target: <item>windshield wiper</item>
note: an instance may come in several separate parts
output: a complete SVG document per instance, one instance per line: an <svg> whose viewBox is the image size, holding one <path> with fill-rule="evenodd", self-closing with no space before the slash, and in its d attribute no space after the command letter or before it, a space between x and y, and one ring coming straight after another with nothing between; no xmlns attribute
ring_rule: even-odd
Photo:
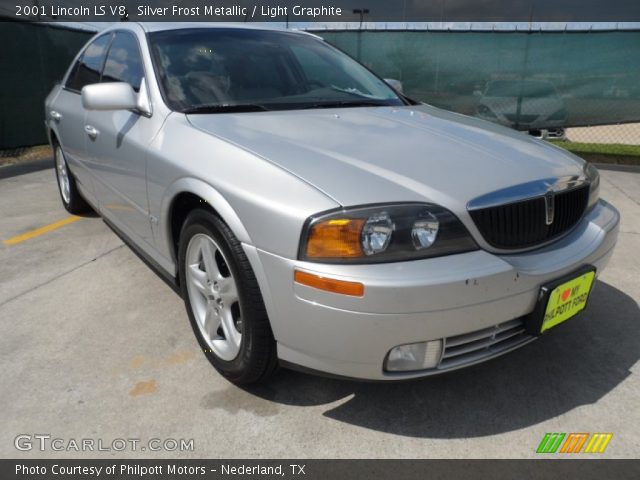
<svg viewBox="0 0 640 480"><path fill-rule="evenodd" d="M385 102L381 102L369 101L364 100L362 101L342 101L324 102L320 102L308 105L301 107L304 109L337 108L360 107L370 107L389 106Z"/></svg>
<svg viewBox="0 0 640 480"><path fill-rule="evenodd" d="M246 112L269 111L269 109L263 105L255 104L217 104L213 105L200 105L186 108L180 113L189 114L225 113L236 112Z"/></svg>

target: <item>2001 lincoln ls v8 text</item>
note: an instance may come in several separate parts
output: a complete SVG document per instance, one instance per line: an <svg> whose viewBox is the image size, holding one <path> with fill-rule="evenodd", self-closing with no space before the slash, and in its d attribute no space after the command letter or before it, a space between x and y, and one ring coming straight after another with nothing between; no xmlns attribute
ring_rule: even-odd
<svg viewBox="0 0 640 480"><path fill-rule="evenodd" d="M212 364L228 379L239 384L264 380L280 365L352 378L390 380L425 376L474 364L518 348L585 309L596 276L608 262L618 235L619 213L599 197L599 174L595 168L567 152L507 128L421 104L401 95L397 82L386 81L312 34L235 26L124 23L108 28L90 41L46 100L46 125L55 153L56 171L62 202L73 214L91 206L136 251L181 292L195 335Z"/></svg>

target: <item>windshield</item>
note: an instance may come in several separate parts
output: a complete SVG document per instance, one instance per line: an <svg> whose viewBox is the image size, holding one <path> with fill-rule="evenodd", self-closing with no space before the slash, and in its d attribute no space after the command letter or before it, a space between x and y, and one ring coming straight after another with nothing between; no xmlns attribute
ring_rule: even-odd
<svg viewBox="0 0 640 480"><path fill-rule="evenodd" d="M350 57L316 38L296 33L228 28L207 28L163 31L149 34L151 50L165 100L173 110L189 113L231 111L250 111L341 107L346 106L405 105L404 101L388 85Z"/></svg>

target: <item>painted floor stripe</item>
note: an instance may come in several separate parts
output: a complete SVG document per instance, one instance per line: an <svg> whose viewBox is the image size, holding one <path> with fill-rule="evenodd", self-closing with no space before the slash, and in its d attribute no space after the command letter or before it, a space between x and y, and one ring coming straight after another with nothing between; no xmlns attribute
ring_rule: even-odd
<svg viewBox="0 0 640 480"><path fill-rule="evenodd" d="M3 241L4 245L11 246L42 235L82 219L84 217L75 216L71 216L50 224L26 232Z"/></svg>

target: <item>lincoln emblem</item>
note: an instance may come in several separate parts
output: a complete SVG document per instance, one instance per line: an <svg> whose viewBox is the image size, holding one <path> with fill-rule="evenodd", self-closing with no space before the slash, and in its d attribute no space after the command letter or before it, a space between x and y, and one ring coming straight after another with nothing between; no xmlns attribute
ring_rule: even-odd
<svg viewBox="0 0 640 480"><path fill-rule="evenodd" d="M546 225L551 225L554 220L554 209L555 211L554 198L555 196L553 191L548 191L545 195L544 200L545 198L545 207L546 221Z"/></svg>

